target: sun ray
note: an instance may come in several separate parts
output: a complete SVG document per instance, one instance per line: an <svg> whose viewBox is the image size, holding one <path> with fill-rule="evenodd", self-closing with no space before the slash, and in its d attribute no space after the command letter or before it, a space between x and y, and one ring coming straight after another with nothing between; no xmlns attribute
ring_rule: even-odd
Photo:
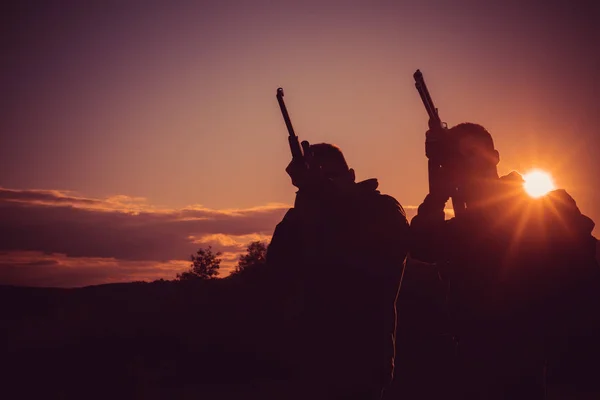
<svg viewBox="0 0 600 400"><path fill-rule="evenodd" d="M517 248L519 244L522 244L522 240L523 233L530 220L531 216L532 206L530 202L527 202L525 209L521 208L522 213L518 219L517 224L513 233L510 239L507 250L505 256L505 265L510 263L511 259L515 253L519 253Z"/></svg>
<svg viewBox="0 0 600 400"><path fill-rule="evenodd" d="M559 211L559 207L564 209L571 206L566 199L562 198L556 195L551 198L544 198L545 205L556 218L556 219L561 225L564 231L571 235L571 228L567 222L564 218L566 213Z"/></svg>
<svg viewBox="0 0 600 400"><path fill-rule="evenodd" d="M523 209L523 204L525 199L521 196L517 196L511 195L512 196L505 195L507 196L502 196L505 200L510 197L512 201L504 202L504 208L500 210L497 217L495 222L492 227L493 230L498 229L502 225L510 222L512 217L516 214Z"/></svg>
<svg viewBox="0 0 600 400"><path fill-rule="evenodd" d="M504 207L507 200L519 197L519 195L522 193L519 185L518 189L516 185L508 190L495 191L494 195L485 200L480 202L478 206L482 208L495 207L499 206ZM506 184L512 184L507 182Z"/></svg>

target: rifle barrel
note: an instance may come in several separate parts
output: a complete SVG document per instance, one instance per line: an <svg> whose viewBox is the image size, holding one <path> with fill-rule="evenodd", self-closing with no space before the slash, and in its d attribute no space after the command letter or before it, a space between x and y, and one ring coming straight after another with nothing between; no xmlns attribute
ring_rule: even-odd
<svg viewBox="0 0 600 400"><path fill-rule="evenodd" d="M289 144L293 159L303 159L303 153L299 143L298 138L295 133L285 104L283 98L284 95L283 88L279 87L276 95L287 129L289 134L288 139Z"/></svg>
<svg viewBox="0 0 600 400"><path fill-rule="evenodd" d="M277 94L276 96L286 125L288 132L291 137L296 137L290 118L285 104L283 98L284 94L283 89L281 87L277 89Z"/></svg>
<svg viewBox="0 0 600 400"><path fill-rule="evenodd" d="M418 69L413 76L415 80L415 86L419 93L423 103L425 107L429 117L436 125L441 125L441 121L438 115L437 109L434 104L426 84L424 80L423 75Z"/></svg>

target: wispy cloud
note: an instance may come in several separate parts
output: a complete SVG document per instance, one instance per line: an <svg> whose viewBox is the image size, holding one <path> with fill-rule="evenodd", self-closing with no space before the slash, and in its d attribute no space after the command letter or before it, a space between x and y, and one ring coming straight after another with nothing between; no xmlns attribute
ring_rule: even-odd
<svg viewBox="0 0 600 400"><path fill-rule="evenodd" d="M153 206L144 199L119 195L104 199L88 198L68 191L46 190L14 190L0 187L0 283L60 286L78 286L106 282L156 279L160 278L171 279L179 272L189 266L189 256L200 247L213 246L215 250L222 252L222 274L227 275L248 243L255 240L269 241L276 224L280 221L289 205L276 203L243 209L211 209L198 204L178 209Z"/></svg>

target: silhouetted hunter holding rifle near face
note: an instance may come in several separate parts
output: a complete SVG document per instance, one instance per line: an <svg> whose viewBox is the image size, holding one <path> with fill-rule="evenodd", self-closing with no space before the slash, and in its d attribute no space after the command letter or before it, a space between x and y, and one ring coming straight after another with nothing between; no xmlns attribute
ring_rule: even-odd
<svg viewBox="0 0 600 400"><path fill-rule="evenodd" d="M379 399L392 378L396 321L395 301L399 289L408 249L408 224L403 208L393 197L379 193L377 178L355 183L355 171L349 167L341 150L334 145L325 143L311 144L304 140L300 146L283 99L283 88L278 88L277 97L288 132L292 159L286 170L297 189L295 203L277 226L267 252L267 263L286 283L287 307L289 343L288 353L295 368L295 376L304 392L297 395L304 398Z"/></svg>
<svg viewBox="0 0 600 400"><path fill-rule="evenodd" d="M491 135L483 126L472 123L461 123L449 129L443 127L426 88L422 75L418 69L414 75L415 83L430 118L426 141L426 154L429 159L430 190L411 222L411 257L436 264L448 287L447 302L452 331L458 351L454 366L449 372L453 377L453 388L447 398L474 399L543 399L549 382L570 383L576 392L595 382L585 378L584 358L598 350L597 340L590 340L598 331L599 270L595 257L596 240L591 234L595 223L580 212L573 198L563 190L555 190L538 198L531 198L525 191L521 175L515 172L500 178L496 169L500 159ZM456 217L445 221L444 206L451 197ZM578 347L585 342L588 347Z"/></svg>

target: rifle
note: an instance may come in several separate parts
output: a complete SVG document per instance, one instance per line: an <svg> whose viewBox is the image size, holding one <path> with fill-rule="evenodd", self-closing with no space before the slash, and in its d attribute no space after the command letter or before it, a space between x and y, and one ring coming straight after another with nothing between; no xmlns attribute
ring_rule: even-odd
<svg viewBox="0 0 600 400"><path fill-rule="evenodd" d="M448 187L452 201L452 205L456 216L461 215L467 207L458 187L447 182L448 177L444 175L443 165L448 160L456 156L456 145L450 136L449 138L447 124L442 122L439 116L438 110L435 106L432 100L422 74L418 69L413 75L415 82L415 86L421 98L429 117L428 125L429 129L426 136L426 144L425 148L428 159L429 193L433 193L439 190L444 190L444 187Z"/></svg>
<svg viewBox="0 0 600 400"><path fill-rule="evenodd" d="M276 96L289 134L288 139L289 145L293 159L307 161L306 158L310 154L309 147L310 146L308 141L302 141L301 146L298 138L295 133L285 104L283 98L284 95L283 88L279 87Z"/></svg>

